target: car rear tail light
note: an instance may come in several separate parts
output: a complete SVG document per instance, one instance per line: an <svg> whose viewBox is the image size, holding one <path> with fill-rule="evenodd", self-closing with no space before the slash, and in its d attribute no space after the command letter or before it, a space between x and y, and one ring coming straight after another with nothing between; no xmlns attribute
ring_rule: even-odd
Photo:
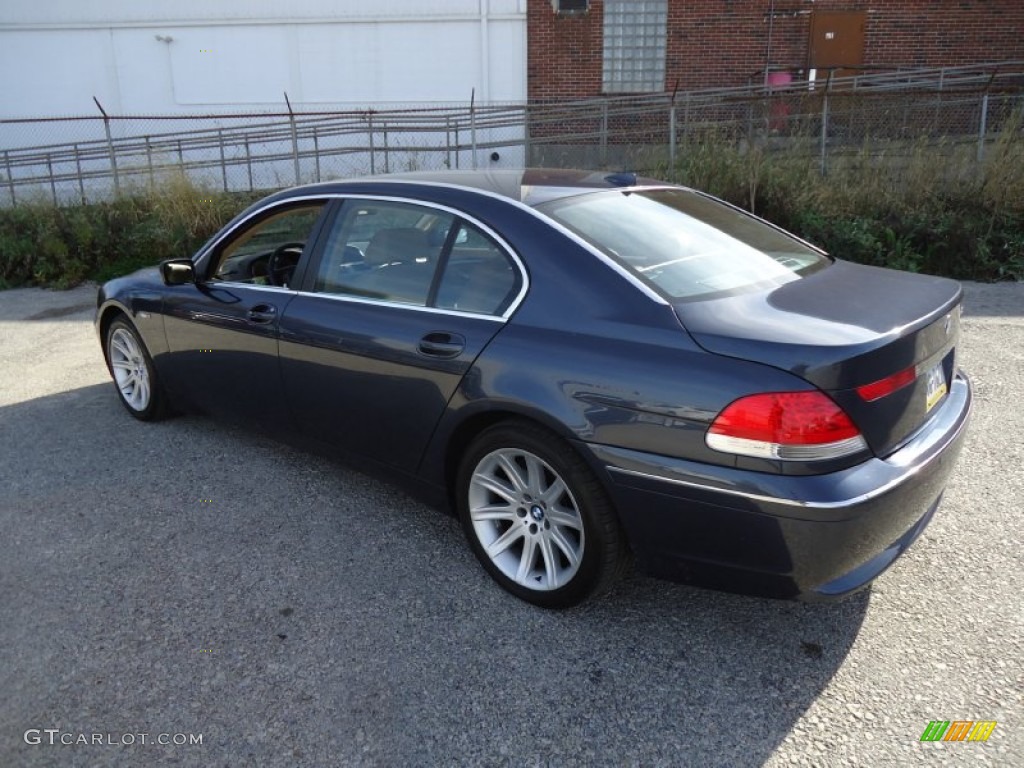
<svg viewBox="0 0 1024 768"><path fill-rule="evenodd" d="M773 459L810 461L838 458L861 452L868 447L860 432L841 408L821 391L757 393L734 401L721 412L710 427L706 437L707 447L727 453Z"/></svg>
<svg viewBox="0 0 1024 768"><path fill-rule="evenodd" d="M865 402L873 402L894 392L914 382L917 377L916 366L912 366L895 374L869 384L857 387L856 392Z"/></svg>

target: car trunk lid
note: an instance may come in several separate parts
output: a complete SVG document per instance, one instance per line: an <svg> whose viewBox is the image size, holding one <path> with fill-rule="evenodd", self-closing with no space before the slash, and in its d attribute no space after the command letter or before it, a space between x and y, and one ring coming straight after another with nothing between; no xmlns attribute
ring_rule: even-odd
<svg viewBox="0 0 1024 768"><path fill-rule="evenodd" d="M925 422L948 388L954 373L962 288L951 280L835 261L824 269L776 288L714 299L674 302L678 317L697 343L710 352L766 364L792 372L828 393L850 416L873 451L882 457L893 451ZM858 389L888 379L888 383L872 390ZM903 372L907 378L892 378Z"/></svg>

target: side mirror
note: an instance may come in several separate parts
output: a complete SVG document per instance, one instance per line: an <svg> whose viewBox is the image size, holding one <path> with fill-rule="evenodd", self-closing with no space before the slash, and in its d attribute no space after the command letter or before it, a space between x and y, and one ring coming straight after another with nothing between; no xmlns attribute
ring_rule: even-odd
<svg viewBox="0 0 1024 768"><path fill-rule="evenodd" d="M160 272L165 285L171 286L195 283L195 270L193 262L189 259L174 259L163 261L160 265Z"/></svg>

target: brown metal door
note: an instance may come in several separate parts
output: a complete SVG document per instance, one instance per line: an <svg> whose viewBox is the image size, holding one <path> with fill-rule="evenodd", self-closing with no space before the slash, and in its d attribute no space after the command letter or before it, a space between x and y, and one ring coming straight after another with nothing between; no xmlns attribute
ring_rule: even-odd
<svg viewBox="0 0 1024 768"><path fill-rule="evenodd" d="M809 49L809 68L818 70L817 79L825 79L828 75L828 68L836 68L832 77L841 77L857 74L857 69L842 69L857 67L863 64L866 25L867 15L865 11L849 12L813 11L811 18L811 27Z"/></svg>

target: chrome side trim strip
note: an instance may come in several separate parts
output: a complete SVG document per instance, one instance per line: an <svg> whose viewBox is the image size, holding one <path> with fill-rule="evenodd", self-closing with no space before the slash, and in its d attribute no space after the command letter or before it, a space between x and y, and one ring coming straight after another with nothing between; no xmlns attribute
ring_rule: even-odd
<svg viewBox="0 0 1024 768"><path fill-rule="evenodd" d="M297 296L299 292L283 286L275 286L245 283L234 281L211 281L203 285L209 290L228 290L231 288L244 288L250 290L272 293L278 295Z"/></svg>
<svg viewBox="0 0 1024 768"><path fill-rule="evenodd" d="M734 489L713 486L695 482L637 471L609 465L605 467L611 472L659 482L663 482L713 493L719 493L746 499L802 508L835 509L856 504L858 500L866 500L884 492L887 488L879 488L872 492L873 495L865 494L863 499L854 499L837 502L808 502L772 496L751 493ZM905 478L901 477L898 482L902 482Z"/></svg>
<svg viewBox="0 0 1024 768"><path fill-rule="evenodd" d="M304 291L299 291L295 294L303 296L344 302L403 309L428 313L484 320L504 324L508 318L504 315L500 316L446 309L375 299L353 295L330 293L320 293Z"/></svg>

